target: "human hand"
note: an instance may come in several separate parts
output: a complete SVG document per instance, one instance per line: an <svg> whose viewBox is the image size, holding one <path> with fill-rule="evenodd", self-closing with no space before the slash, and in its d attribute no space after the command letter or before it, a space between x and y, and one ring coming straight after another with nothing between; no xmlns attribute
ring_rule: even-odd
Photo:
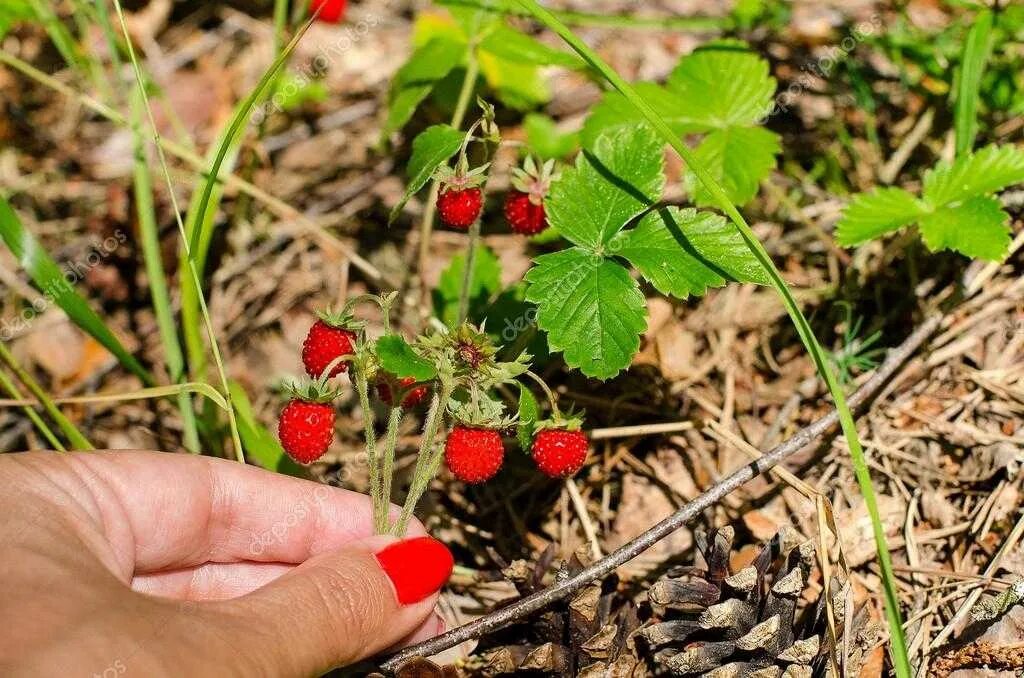
<svg viewBox="0 0 1024 678"><path fill-rule="evenodd" d="M189 455L121 451L89 453L28 453L0 455L0 626L0 674L5 676L234 675L308 676L438 634L444 625L433 611L438 591L451 573L452 557L416 523L405 540L371 535L371 502L365 495L274 474L228 461Z"/></svg>

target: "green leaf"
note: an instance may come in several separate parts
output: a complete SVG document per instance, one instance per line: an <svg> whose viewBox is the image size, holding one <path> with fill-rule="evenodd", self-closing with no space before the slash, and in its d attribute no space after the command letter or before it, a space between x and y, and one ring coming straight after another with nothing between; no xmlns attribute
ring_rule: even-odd
<svg viewBox="0 0 1024 678"><path fill-rule="evenodd" d="M524 451L530 451L532 444L532 440L536 423L540 415L540 409L536 398L530 389L520 382L519 387L519 400L517 422L517 439L520 446Z"/></svg>
<svg viewBox="0 0 1024 678"><path fill-rule="evenodd" d="M605 93L600 102L592 108L581 132L581 139L584 147L591 148L599 135L603 132L622 127L631 128L647 124L643 116L618 92L610 91ZM655 83L647 82L639 82L634 85L636 90L646 103L656 110L677 134L682 135L690 133L708 131L707 127L684 115L678 95Z"/></svg>
<svg viewBox="0 0 1024 678"><path fill-rule="evenodd" d="M664 159L663 144L648 127L629 128L621 128L604 133L597 139L592 152L584 152L577 159L576 167L563 170L561 179L554 183L545 205L550 223L570 242L596 252L631 220L660 199L664 182L663 165Z"/></svg>
<svg viewBox="0 0 1024 678"><path fill-rule="evenodd" d="M837 241L844 246L850 246L874 239L913 223L927 211L927 206L910 193L902 189L889 187L876 189L868 193L857 194L845 208L836 227Z"/></svg>
<svg viewBox="0 0 1024 678"><path fill-rule="evenodd" d="M428 381L436 376L436 370L433 364L416 354L412 347L399 335L386 335L379 338L376 343L376 354L381 368L398 378L414 377L417 382Z"/></svg>
<svg viewBox="0 0 1024 678"><path fill-rule="evenodd" d="M507 61L540 66L561 66L569 68L581 68L585 65L577 55L551 47L509 26L501 25L488 33L479 44L481 49Z"/></svg>
<svg viewBox="0 0 1024 678"><path fill-rule="evenodd" d="M529 110L550 100L550 90L540 67L531 63L509 60L486 51L480 50L477 55L480 66L480 70L488 84L507 107L522 111Z"/></svg>
<svg viewBox="0 0 1024 678"><path fill-rule="evenodd" d="M966 200L954 206L942 207L920 219L919 225L923 240L931 251L952 249L968 256L993 261L1002 261L1008 253L1011 237L1008 214L1001 209L1000 202L994 197L978 196Z"/></svg>
<svg viewBox="0 0 1024 678"><path fill-rule="evenodd" d="M1012 146L1002 146L990 145L972 154L957 158L953 163L943 162L924 174L922 195L932 207L938 207L977 196L991 194L1012 185L1024 182L1024 152Z"/></svg>
<svg viewBox="0 0 1024 678"><path fill-rule="evenodd" d="M548 344L553 351L562 351L567 365L580 369L585 375L603 379L610 378L628 366L639 347L641 333L646 329L645 300L637 283L623 266L577 247L538 257L525 278L530 283L526 298L538 305L538 326L548 333Z"/></svg>
<svg viewBox="0 0 1024 678"><path fill-rule="evenodd" d="M682 58L668 78L668 87L679 95L680 109L676 115L707 125L712 128L724 128L734 126L747 126L757 123L770 112L777 82L769 75L769 63L738 41L723 41L709 44Z"/></svg>
<svg viewBox="0 0 1024 678"><path fill-rule="evenodd" d="M389 225L395 220L409 199L425 185L440 165L446 162L457 153L465 138L465 133L445 124L430 126L415 138L412 145L412 153L406 170L410 179L403 196L391 211L389 217Z"/></svg>
<svg viewBox="0 0 1024 678"><path fill-rule="evenodd" d="M490 301L501 289L501 269L499 261L491 249L483 245L478 245L474 259L474 270L469 293L469 318L478 321L485 319L480 315ZM454 328L458 323L458 304L465 271L466 253L460 253L453 256L449 266L442 272L438 286L432 293L435 313L447 326Z"/></svg>
<svg viewBox="0 0 1024 678"><path fill-rule="evenodd" d="M537 113L530 113L525 116L523 125L529 150L544 160L565 158L575 152L579 143L579 133L563 133L559 131L554 120L545 115Z"/></svg>
<svg viewBox="0 0 1024 678"><path fill-rule="evenodd" d="M777 133L758 127L731 127L710 132L694 151L698 159L723 187L732 202L737 205L744 205L757 194L760 182L776 164L775 156L782 152ZM703 206L712 206L716 204L714 199L692 172L687 174L687 184L696 204Z"/></svg>
<svg viewBox="0 0 1024 678"><path fill-rule="evenodd" d="M955 107L954 114L956 145L956 155L961 156L971 152L977 132L977 111L981 82L985 67L991 53L992 41L993 13L984 8L977 15L964 43L960 66L956 73L956 83L951 92Z"/></svg>
<svg viewBox="0 0 1024 678"><path fill-rule="evenodd" d="M0 198L0 235L11 252L49 302L58 305L77 326L95 339L116 357L121 364L148 385L154 384L152 376L121 343L99 315L94 312L87 302L74 288L68 278L78 281L82 275L74 265L64 270L52 259L28 230L24 228L16 214L5 199Z"/></svg>
<svg viewBox="0 0 1024 678"><path fill-rule="evenodd" d="M736 230L729 225L724 218L714 213L670 207L646 214L634 228L619 234L608 249L629 260L654 287L664 294L684 299L691 295L703 295L709 287L721 287L727 280L746 281L770 284L765 273Z"/></svg>
<svg viewBox="0 0 1024 678"><path fill-rule="evenodd" d="M229 381L229 389L232 403L234 407L240 437L247 457L266 469L297 477L308 477L307 472L286 454L275 436L259 423L255 417L248 397L244 389L238 382Z"/></svg>
<svg viewBox="0 0 1024 678"><path fill-rule="evenodd" d="M460 63L465 55L466 47L465 43L439 36L414 51L407 62L398 71L393 81L388 104L388 114L382 132L382 138L386 139L392 134L403 127L412 117L420 103L428 96L437 82L446 76Z"/></svg>

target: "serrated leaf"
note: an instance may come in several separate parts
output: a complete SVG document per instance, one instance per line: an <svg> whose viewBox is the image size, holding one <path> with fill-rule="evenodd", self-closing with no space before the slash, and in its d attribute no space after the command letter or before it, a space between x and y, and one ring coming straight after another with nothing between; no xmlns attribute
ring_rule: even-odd
<svg viewBox="0 0 1024 678"><path fill-rule="evenodd" d="M631 220L659 200L664 183L662 142L647 127L636 127L631 129L621 128L604 133L596 140L592 152L581 153L574 168L565 169L560 180L554 183L545 204L550 223L564 237L576 245L597 251Z"/></svg>
<svg viewBox="0 0 1024 678"><path fill-rule="evenodd" d="M521 448L528 452L531 448L535 425L540 415L539 405L532 391L520 382L519 387L519 400L517 422L517 439Z"/></svg>
<svg viewBox="0 0 1024 678"><path fill-rule="evenodd" d="M479 44L481 49L505 60L539 66L561 66L569 68L581 68L585 65L580 58L573 53L566 52L549 46L523 33L508 26L500 25L489 31Z"/></svg>
<svg viewBox="0 0 1024 678"><path fill-rule="evenodd" d="M412 196L423 188L440 165L446 162L457 153L465 138L465 133L445 124L428 127L415 138L412 145L412 153L407 168L409 182L401 199L390 212L388 224L392 223Z"/></svg>
<svg viewBox="0 0 1024 678"><path fill-rule="evenodd" d="M758 127L730 127L711 132L703 139L694 152L698 160L715 178L722 185L733 204L744 205L757 194L760 182L776 164L775 156L782 152L777 133ZM701 206L714 206L716 201L691 171L687 176L687 182L695 203Z"/></svg>
<svg viewBox="0 0 1024 678"><path fill-rule="evenodd" d="M769 74L769 63L743 44L736 42L720 42L707 45L682 58L668 78L668 87L679 95L680 107L678 116L718 128L753 125L758 122L770 111L777 83Z"/></svg>
<svg viewBox="0 0 1024 678"><path fill-rule="evenodd" d="M386 335L379 338L376 343L376 353L378 362L382 369L398 378L413 377L418 382L430 380L436 376L436 368L432 363L416 354L412 347L399 335Z"/></svg>
<svg viewBox="0 0 1024 678"><path fill-rule="evenodd" d="M952 249L968 256L993 261L1002 261L1007 254L1011 240L1008 214L1001 209L1000 202L994 197L978 196L963 201L957 205L942 207L920 219L919 226L925 244L933 251Z"/></svg>
<svg viewBox="0 0 1024 678"><path fill-rule="evenodd" d="M632 128L640 125L647 126L645 118L618 92L611 91L605 93L600 102L591 109L581 132L581 141L584 147L591 148L598 137L603 132L623 127ZM636 91L646 103L654 109L678 135L707 131L709 128L688 117L684 117L678 95L655 83L647 82L638 82L633 85Z"/></svg>
<svg viewBox="0 0 1024 678"><path fill-rule="evenodd" d="M474 259L474 272L469 290L469 318L478 322L484 319L480 315L490 301L501 289L501 271L500 262L491 249L482 245L478 245ZM458 305L465 269L466 257L462 252L452 257L450 264L442 273L437 288L432 292L435 314L447 325L454 328L458 323Z"/></svg>
<svg viewBox="0 0 1024 678"><path fill-rule="evenodd" d="M439 36L432 39L426 44L415 50L408 60L397 72L393 82L389 98L388 113L382 132L382 137L386 138L403 127L411 118L419 104L428 96L436 83L450 73L463 59L466 49L466 44L446 37Z"/></svg>
<svg viewBox="0 0 1024 678"><path fill-rule="evenodd" d="M641 333L646 329L645 301L637 283L621 265L580 248L575 247L538 257L526 277L528 284L527 299L538 305L538 326L548 333L548 342L551 350L563 352L566 363L581 370L584 375L603 379L610 378L628 366L639 347Z"/></svg>
<svg viewBox="0 0 1024 678"><path fill-rule="evenodd" d="M500 101L512 109L523 111L531 109L550 100L550 89L539 67L530 63L522 63L506 59L490 52L480 50L477 55L480 66L480 70L488 84L495 92Z"/></svg>
<svg viewBox="0 0 1024 678"><path fill-rule="evenodd" d="M684 299L691 295L703 295L709 287L721 287L728 280L756 282L762 284L770 284L766 274L738 233L724 218L715 213L669 207L646 214L634 228L619 234L611 244L609 250L628 259L654 287L664 294Z"/></svg>
<svg viewBox="0 0 1024 678"><path fill-rule="evenodd" d="M914 222L927 211L927 207L913 195L902 189L890 187L876 189L870 192L856 195L844 209L836 228L837 241L844 246L856 245L904 227Z"/></svg>
<svg viewBox="0 0 1024 678"><path fill-rule="evenodd" d="M523 125L528 147L530 151L544 160L565 158L574 152L578 146L579 140L578 132L563 133L559 131L555 122L548 116L536 113L530 113L524 117Z"/></svg>
<svg viewBox="0 0 1024 678"><path fill-rule="evenodd" d="M1024 152L1012 146L1000 146L990 145L972 154L957 158L953 163L943 162L924 174L922 194L925 200L934 207L938 207L976 196L991 194L1012 185L1024 182Z"/></svg>

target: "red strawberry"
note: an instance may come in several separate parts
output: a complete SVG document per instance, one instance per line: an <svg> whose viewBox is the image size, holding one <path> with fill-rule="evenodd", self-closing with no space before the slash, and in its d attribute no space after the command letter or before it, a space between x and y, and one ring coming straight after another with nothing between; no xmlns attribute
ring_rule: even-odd
<svg viewBox="0 0 1024 678"><path fill-rule="evenodd" d="M286 453L296 461L305 464L315 461L324 455L332 442L334 434L335 412L333 406L329 403L312 402L296 398L290 401L281 412L278 429L278 435Z"/></svg>
<svg viewBox="0 0 1024 678"><path fill-rule="evenodd" d="M377 381L376 386L379 399L385 404L392 407L394 406L392 386L397 386L397 390L404 391L417 382L414 377L405 377L396 381L388 375ZM429 387L425 384L409 389L402 400L402 408L411 409L421 402L429 391Z"/></svg>
<svg viewBox="0 0 1024 678"><path fill-rule="evenodd" d="M537 467L546 475L553 478L564 478L574 475L583 465L589 450L589 442L586 434L581 431L573 431L562 429L543 429L535 435L532 447L532 456Z"/></svg>
<svg viewBox="0 0 1024 678"><path fill-rule="evenodd" d="M471 484L481 483L493 477L503 464L504 448L500 434L493 429L457 425L451 431L445 444L445 461L447 466L458 479Z"/></svg>
<svg viewBox="0 0 1024 678"><path fill-rule="evenodd" d="M311 0L310 7L310 11L314 13L320 10L317 16L318 20L330 23L338 23L344 19L347 4L347 0Z"/></svg>
<svg viewBox="0 0 1024 678"><path fill-rule="evenodd" d="M356 334L352 331L345 328L332 326L323 320L318 320L310 329L303 344L302 357L307 374L314 379L318 379L335 359L341 356L353 354L355 350ZM335 366L328 376L334 377L346 371L348 366L347 362L343 361Z"/></svg>
<svg viewBox="0 0 1024 678"><path fill-rule="evenodd" d="M440 193L437 200L437 207L442 221L449 226L462 230L467 230L479 217L482 207L482 190L476 186L462 189L447 188Z"/></svg>
<svg viewBox="0 0 1024 678"><path fill-rule="evenodd" d="M523 235L534 235L546 229L548 225L543 201L535 195L517 190L512 190L507 194L504 206L504 214L514 232Z"/></svg>
<svg viewBox="0 0 1024 678"><path fill-rule="evenodd" d="M544 199L550 189L552 182L558 179L554 160L550 160L540 165L529 155L524 162L523 168L514 168L511 181L513 189L507 194L504 206L505 216L514 232L524 235L534 235L545 230L548 226L544 203Z"/></svg>

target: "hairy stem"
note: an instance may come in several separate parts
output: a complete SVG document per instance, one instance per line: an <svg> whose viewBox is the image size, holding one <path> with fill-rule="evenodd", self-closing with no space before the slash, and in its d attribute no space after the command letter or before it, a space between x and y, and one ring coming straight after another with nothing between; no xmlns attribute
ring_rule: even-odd
<svg viewBox="0 0 1024 678"><path fill-rule="evenodd" d="M458 306L457 325L461 325L467 319L470 299L470 291L473 281L473 275L480 238L481 221L478 217L469 228L469 239L465 259L465 266L460 291Z"/></svg>
<svg viewBox="0 0 1024 678"><path fill-rule="evenodd" d="M442 387L441 391L434 394L426 418L413 479L399 518L394 529L395 536L404 536L418 501L436 472L442 453L442 448L435 449L435 441L443 416L447 401L451 394L450 388Z"/></svg>
<svg viewBox="0 0 1024 678"><path fill-rule="evenodd" d="M391 531L388 518L389 514L398 432L403 415L403 409L400 405L392 407L389 416L382 459L382 469L381 476L382 488L380 494L380 512L384 517L385 526L382 534ZM398 394L392 394L394 398Z"/></svg>
<svg viewBox="0 0 1024 678"><path fill-rule="evenodd" d="M374 529L376 534L384 534L387 530L387 510L380 511L382 492L379 459L377 453L377 445L374 416L369 397L367 380L362 369L358 369L352 365L353 376L362 412L367 460L369 471L370 492L372 500Z"/></svg>

